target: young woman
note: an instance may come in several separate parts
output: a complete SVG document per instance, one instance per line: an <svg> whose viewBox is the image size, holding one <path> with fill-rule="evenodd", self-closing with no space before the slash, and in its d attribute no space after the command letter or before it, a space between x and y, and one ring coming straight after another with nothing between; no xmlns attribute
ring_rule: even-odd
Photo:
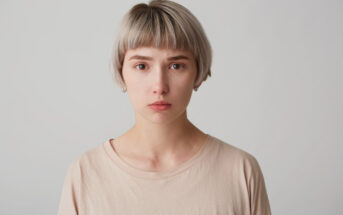
<svg viewBox="0 0 343 215"><path fill-rule="evenodd" d="M262 172L256 159L250 154L200 130L188 120L186 110L192 94L211 73L211 47L200 23L188 9L174 2L154 0L146 4L137 4L125 15L120 26L114 48L114 77L123 88L123 92L127 92L135 113L135 125L119 137L113 138L84 153L72 162L65 179L59 207L59 215L158 214L181 214L264 215L271 214L268 197Z"/></svg>

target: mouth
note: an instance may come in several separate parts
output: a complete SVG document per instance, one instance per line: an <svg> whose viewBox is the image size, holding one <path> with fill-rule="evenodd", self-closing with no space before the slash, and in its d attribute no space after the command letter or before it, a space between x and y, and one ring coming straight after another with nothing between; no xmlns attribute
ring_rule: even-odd
<svg viewBox="0 0 343 215"><path fill-rule="evenodd" d="M171 104L152 104L148 106L153 110L158 111L163 111L168 110L171 106Z"/></svg>
<svg viewBox="0 0 343 215"><path fill-rule="evenodd" d="M157 101L149 105L172 105L166 101L162 100L158 101Z"/></svg>

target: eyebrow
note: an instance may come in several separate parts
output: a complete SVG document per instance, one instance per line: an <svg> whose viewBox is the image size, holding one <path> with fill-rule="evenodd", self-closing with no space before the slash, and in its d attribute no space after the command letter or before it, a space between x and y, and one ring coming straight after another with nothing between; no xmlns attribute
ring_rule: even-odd
<svg viewBox="0 0 343 215"><path fill-rule="evenodd" d="M131 60L135 59L142 60L152 60L152 57L145 56L139 55L136 55L132 56L128 59ZM176 56L170 57L166 60L178 60L182 59L189 60L189 57L188 57L184 55L178 55Z"/></svg>

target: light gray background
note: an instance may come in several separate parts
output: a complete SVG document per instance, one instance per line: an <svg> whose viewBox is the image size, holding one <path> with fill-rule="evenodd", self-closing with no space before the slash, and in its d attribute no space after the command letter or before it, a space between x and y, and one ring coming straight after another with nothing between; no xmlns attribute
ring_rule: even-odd
<svg viewBox="0 0 343 215"><path fill-rule="evenodd" d="M244 150L255 156L262 168L273 214L284 215L295 214L304 215L339 214L343 211L342 196L343 167L342 124L343 15L343 2L338 0L238 1L188 1L179 1L196 15L206 31L214 51L212 75L194 94L187 111L191 121L204 131ZM117 25L124 14L132 5L141 1L29 0L1 0L0 5L0 91L1 100L0 111L1 134L0 167L0 214L56 214L64 178L69 164L82 153L102 143L109 138L119 136L134 124L133 111L128 98L111 79L109 63L111 49Z"/></svg>

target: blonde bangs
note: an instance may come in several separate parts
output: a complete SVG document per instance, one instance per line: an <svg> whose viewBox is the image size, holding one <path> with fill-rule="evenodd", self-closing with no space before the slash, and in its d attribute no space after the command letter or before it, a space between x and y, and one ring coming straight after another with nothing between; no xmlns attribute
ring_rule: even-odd
<svg viewBox="0 0 343 215"><path fill-rule="evenodd" d="M128 23L120 29L125 31L124 32L125 37L122 40L122 47L124 50L133 49L144 46L148 46L161 48L165 48L187 50L191 50L191 42L187 36L187 33L178 25L174 22L169 15L154 8L145 8L147 9L140 14L138 10L136 15L129 18Z"/></svg>
<svg viewBox="0 0 343 215"><path fill-rule="evenodd" d="M124 17L118 29L118 33L116 39L113 50L113 56L114 78L122 87L124 85L121 72L126 50L133 49L140 47L151 47L186 50L190 51L193 53L197 66L198 73L197 78L197 83L206 80L207 76L211 76L210 66L212 58L210 45L200 24L194 16L184 7L176 3L169 1L151 1L149 5L143 3L135 5Z"/></svg>

